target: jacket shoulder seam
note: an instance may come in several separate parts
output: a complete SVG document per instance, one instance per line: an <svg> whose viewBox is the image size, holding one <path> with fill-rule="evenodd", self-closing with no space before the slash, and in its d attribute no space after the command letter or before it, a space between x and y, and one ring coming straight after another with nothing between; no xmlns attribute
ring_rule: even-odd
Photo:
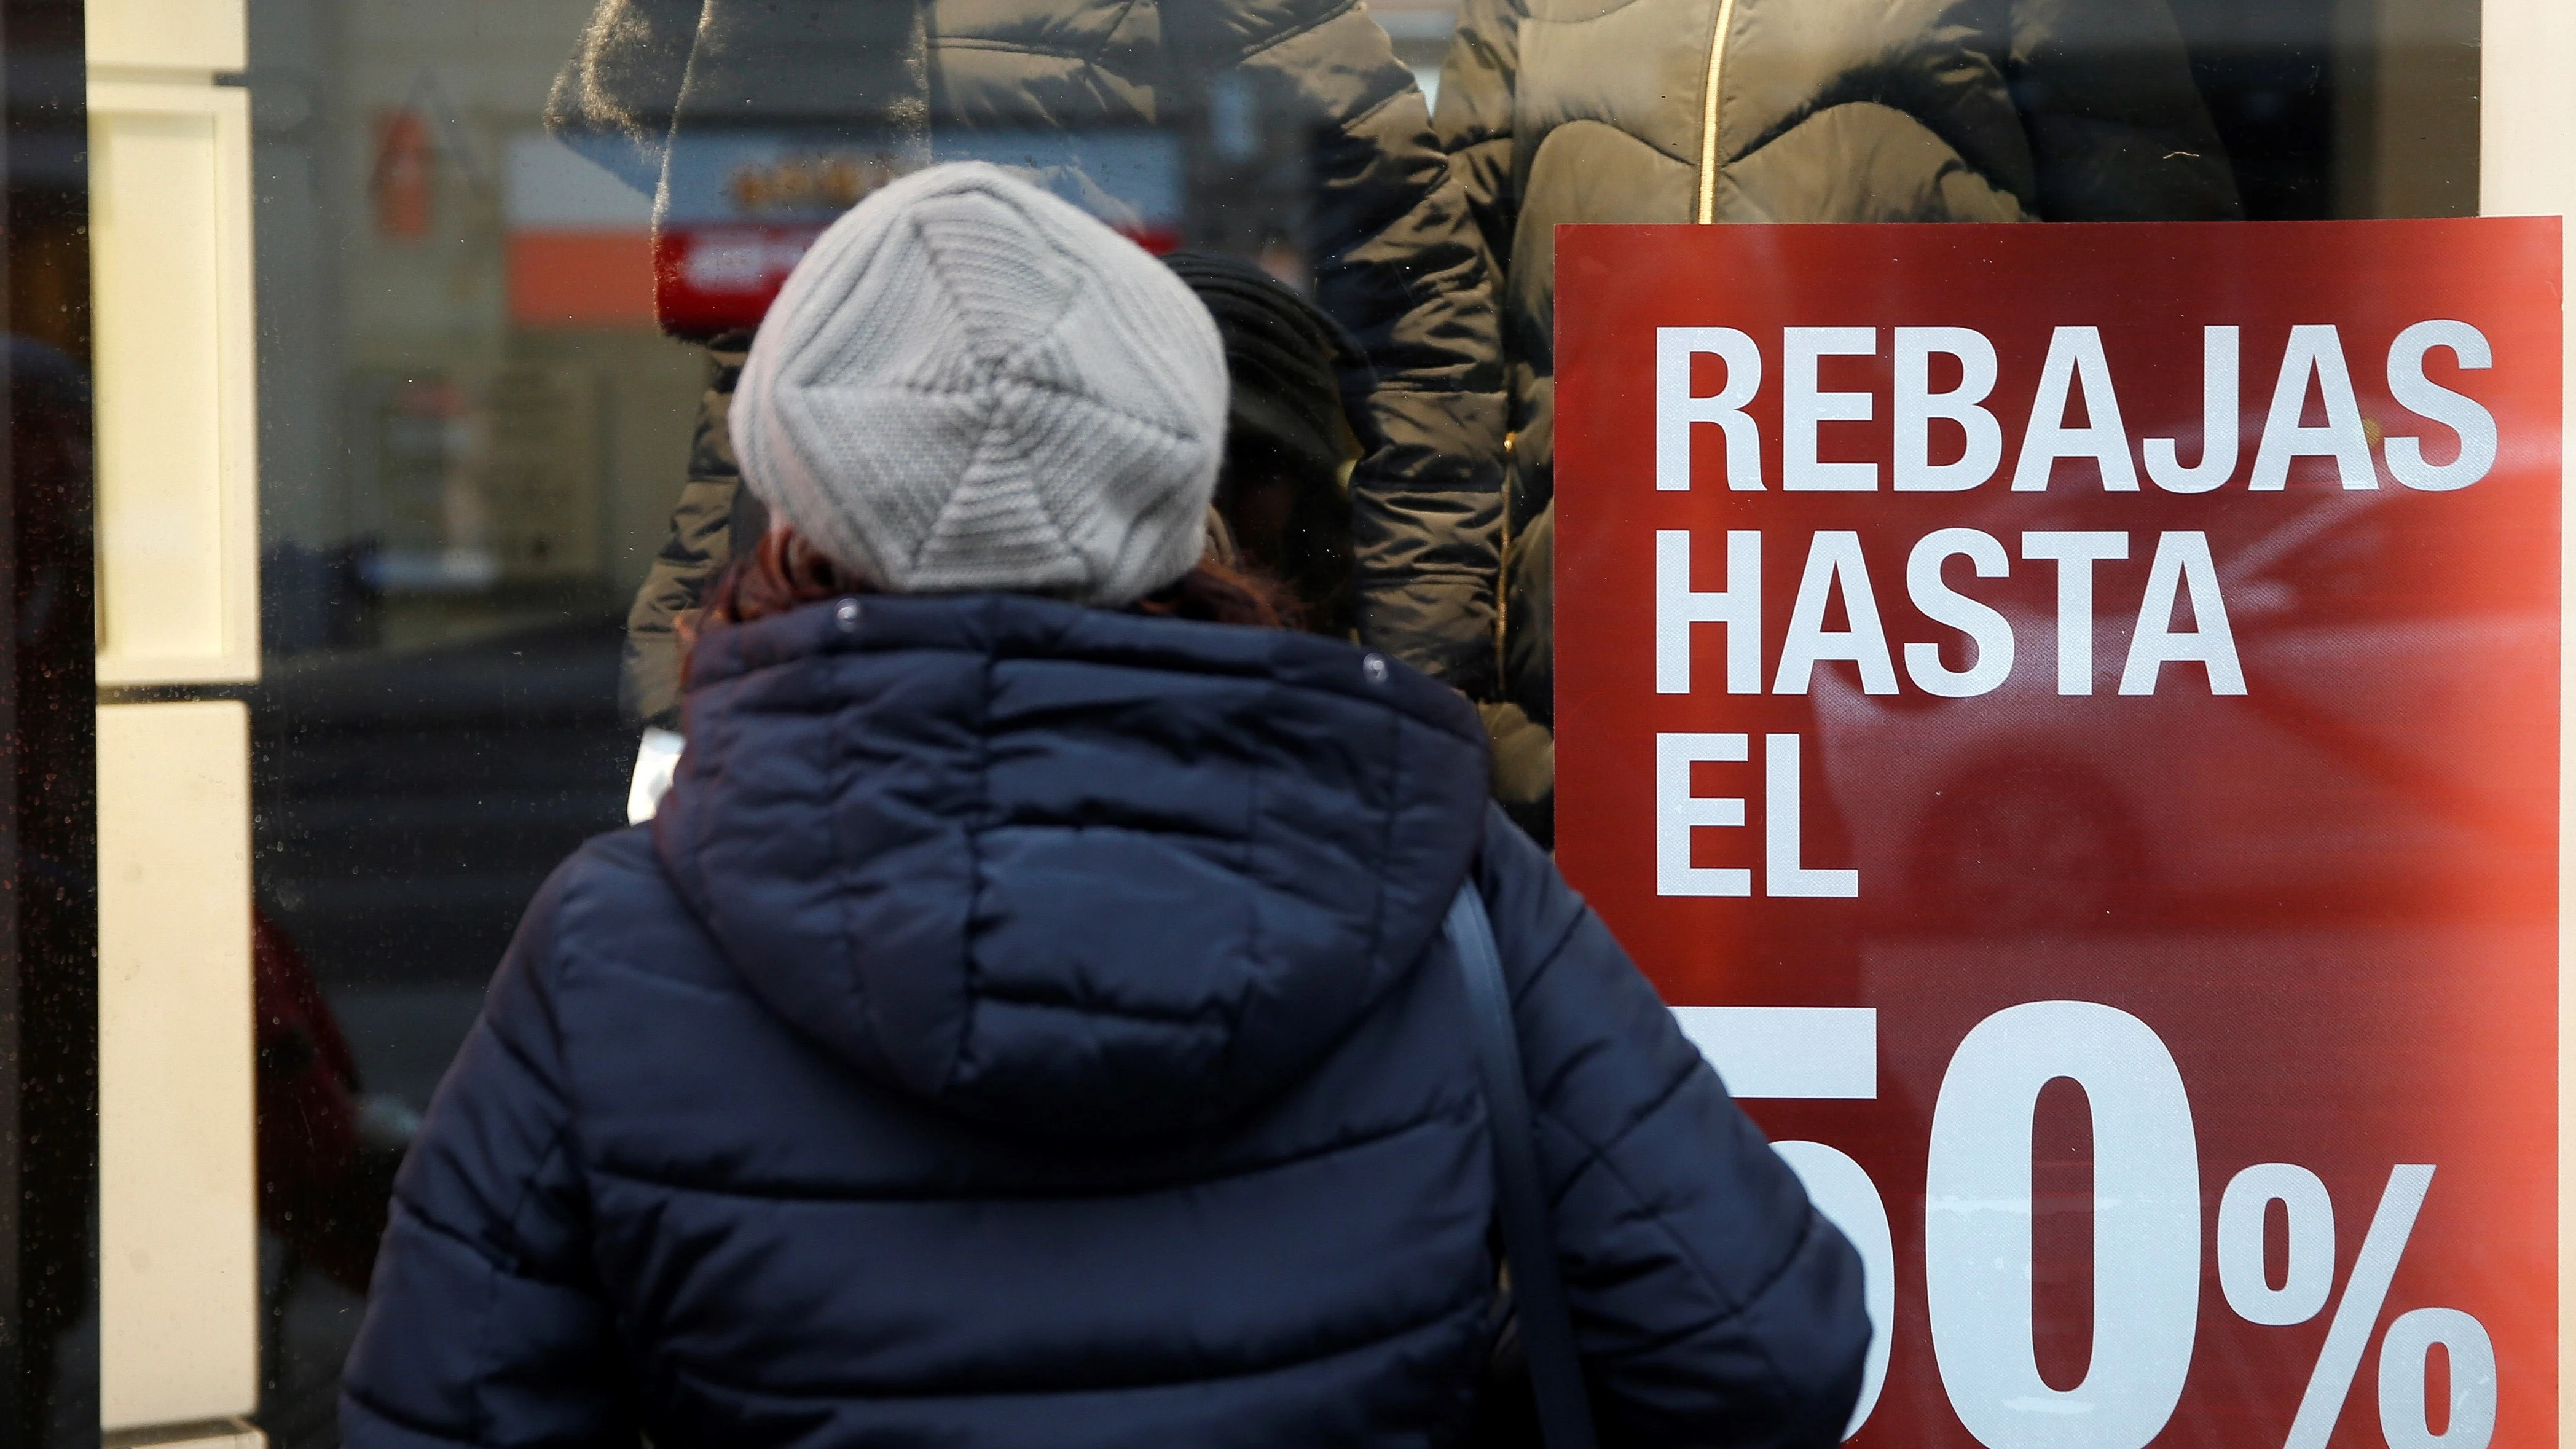
<svg viewBox="0 0 2576 1449"><path fill-rule="evenodd" d="M923 1387L879 1384L837 1386L814 1396L841 1398L857 1393L891 1400L916 1402L937 1399L1005 1398L1117 1393L1248 1379L1291 1371L1376 1347L1438 1326L1474 1306L1475 1291L1443 1303L1421 1317L1315 1351L1284 1356L1273 1362L1210 1373L1158 1378L1017 1387L952 1381ZM682 1371L689 1377L716 1387L744 1391L751 1386L729 1382L697 1366Z"/></svg>
<svg viewBox="0 0 2576 1449"><path fill-rule="evenodd" d="M928 48L934 50L963 50L1039 56L1086 64L1096 63L1094 57L1072 49L1035 43L980 36L956 36L932 39Z"/></svg>
<svg viewBox="0 0 2576 1449"><path fill-rule="evenodd" d="M1135 8L1137 0L1121 0L1116 12L1102 29L1099 41L1086 52L1083 58L1087 64L1098 66L1116 38L1119 31Z"/></svg>
<svg viewBox="0 0 2576 1449"><path fill-rule="evenodd" d="M506 1275L558 1288L579 1289L585 1286L577 1282L540 1273L521 1271L522 1258L519 1263L505 1262L495 1257L489 1248L470 1234L426 1210L416 1197L398 1192L394 1198L413 1225L425 1232L458 1245L474 1255L495 1277ZM559 1156L554 1144L539 1158L541 1166Z"/></svg>
<svg viewBox="0 0 2576 1449"><path fill-rule="evenodd" d="M473 1441L458 1438L434 1425L380 1402L363 1384L344 1385L342 1392L346 1399L361 1406L370 1414L406 1429L421 1438L441 1443L462 1445Z"/></svg>
<svg viewBox="0 0 2576 1449"><path fill-rule="evenodd" d="M1360 9L1360 0L1340 0L1330 11L1305 23L1291 27L1244 49L1239 54L1235 63L1240 64L1288 42L1318 29Z"/></svg>
<svg viewBox="0 0 2576 1449"><path fill-rule="evenodd" d="M499 1318L498 1296L504 1277L525 1278L559 1287L574 1287L561 1281L519 1271L515 1263L496 1256L489 1246L425 1209L416 1196L397 1190L394 1201L417 1228L454 1243L472 1256L481 1267L479 1322L488 1327ZM465 1381L471 1393L471 1414L476 1430L474 1442L499 1442L498 1415L485 1389L494 1374L492 1334L476 1334L478 1348L471 1357L472 1370ZM518 1227L545 1169L562 1155L564 1128L559 1123L532 1169L521 1182L508 1211L497 1218L517 1240ZM524 1253L513 1253L512 1258L523 1263Z"/></svg>
<svg viewBox="0 0 2576 1449"><path fill-rule="evenodd" d="M1724 1307L1708 1326L1730 1324L1746 1316L1790 1271L1814 1237L1819 1214L1810 1206L1798 1237L1760 1279L1739 1297L1729 1294L1659 1212L1643 1215ZM1768 1342L1757 1341L1756 1349L1774 1386L1786 1397L1789 1385ZM1598 1160L1603 1171L1635 1204L1643 1205L1645 1198L1606 1155Z"/></svg>
<svg viewBox="0 0 2576 1449"><path fill-rule="evenodd" d="M987 1188L950 1191L798 1190L787 1184L716 1185L657 1174L641 1169L593 1163L588 1170L605 1178L673 1192L737 1199L816 1202L932 1204L965 1201L1072 1201L1190 1190L1302 1165L1337 1153L1371 1146L1465 1118L1476 1097L1469 1092L1434 1102L1425 1113L1387 1126L1340 1135L1309 1148L1205 1175L1059 1192L1026 1191L1014 1193Z"/></svg>
<svg viewBox="0 0 2576 1449"><path fill-rule="evenodd" d="M1700 1063L1694 1062L1679 1070L1615 1130L1596 1143L1564 1117L1551 1111L1543 1111L1542 1115L1555 1122L1586 1149L1585 1155L1574 1165L1577 1172L1597 1161L1604 1162L1634 1131L1668 1104L1692 1079Z"/></svg>
<svg viewBox="0 0 2576 1449"><path fill-rule="evenodd" d="M1447 395L1497 397L1505 396L1503 390L1414 381L1406 382L1383 380L1370 390L1374 393L1402 393L1439 396ZM1444 295L1452 292L1471 291L1471 288L1440 285L1431 289L1431 295Z"/></svg>

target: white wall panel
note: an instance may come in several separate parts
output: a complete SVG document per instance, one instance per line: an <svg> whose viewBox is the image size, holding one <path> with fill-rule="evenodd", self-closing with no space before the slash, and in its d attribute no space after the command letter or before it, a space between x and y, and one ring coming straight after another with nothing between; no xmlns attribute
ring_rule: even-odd
<svg viewBox="0 0 2576 1449"><path fill-rule="evenodd" d="M237 88L124 81L91 84L92 240L96 329L100 636L98 678L103 686L253 680L258 668L255 352L251 287L247 94Z"/></svg>
<svg viewBox="0 0 2576 1449"><path fill-rule="evenodd" d="M144 67L203 71L238 71L247 67L245 0L87 0L85 22L88 61L91 66Z"/></svg>
<svg viewBox="0 0 2576 1449"><path fill-rule="evenodd" d="M247 716L238 702L104 706L99 715L101 1415L111 1443L254 1445L259 1363ZM87 0L97 452L99 683L107 687L251 681L258 672L255 364L248 93L214 78L247 67L244 0Z"/></svg>
<svg viewBox="0 0 2576 1449"><path fill-rule="evenodd" d="M2486 0L2481 13L2480 206L2488 215L2569 215L2576 212L2576 7L2567 0ZM2576 885L2566 833L2576 804L2576 652L2561 644L2560 873L2559 1111L2557 1152L2559 1229L2558 1340L2559 1441L2565 1444L2576 1425L2576 1181L2576 992L2569 978ZM2571 638L2569 608L2576 600L2576 553L2567 552L2562 520L2562 641ZM2563 366L2564 420L2576 419L2576 348L2569 349ZM2558 298L2533 298L2534 305L2555 305L2564 319L2565 296L2576 283L2576 266L2567 266Z"/></svg>
<svg viewBox="0 0 2576 1449"><path fill-rule="evenodd" d="M183 1423L251 1413L258 1396L258 1299L247 711L233 700L103 706L98 714L100 955L101 1408L106 1427Z"/></svg>

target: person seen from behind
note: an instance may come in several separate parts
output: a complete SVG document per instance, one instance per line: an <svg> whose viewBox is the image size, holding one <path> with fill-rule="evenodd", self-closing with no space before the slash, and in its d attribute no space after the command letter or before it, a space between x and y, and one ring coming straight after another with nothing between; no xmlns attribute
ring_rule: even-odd
<svg viewBox="0 0 2576 1449"><path fill-rule="evenodd" d="M1375 376L1351 336L1311 301L1248 261L1222 254L1182 250L1162 258L1215 318L1228 376L1227 430L1208 523L1211 555L1226 566L1246 565L1282 588L1283 625L1341 638L1357 638L1358 608L1349 484L1357 463L1384 441L1366 400ZM627 801L630 824L650 818L667 787L685 739L677 729L649 729ZM730 506L733 528L756 542L768 527L769 512L754 494L737 491ZM715 564L692 594L707 592L723 568ZM676 615L672 627L688 631L698 610Z"/></svg>
<svg viewBox="0 0 2576 1449"><path fill-rule="evenodd" d="M1224 254L1186 250L1162 258L1215 320L1229 380L1225 445L1212 499L1221 561L1242 563L1285 589L1296 627L1339 638L1358 638L1349 491L1353 467L1383 441L1363 394L1355 401L1344 394L1353 379L1365 390L1375 379L1356 342L1313 303L1248 260Z"/></svg>
<svg viewBox="0 0 2576 1449"><path fill-rule="evenodd" d="M1336 637L1357 638L1355 571L1348 483L1355 465L1382 442L1366 397L1374 381L1356 344L1330 317L1296 291L1240 257L1181 250L1163 258L1215 316L1226 354L1230 386L1227 444L1214 499L1218 523L1233 554L1288 589L1296 626ZM1552 776L1553 738L1507 702L1477 701L1491 739L1496 797L1517 824L1544 824L1544 814L1533 816L1515 781Z"/></svg>
<svg viewBox="0 0 2576 1449"><path fill-rule="evenodd" d="M1604 1444L1832 1446L1854 1404L1867 1340L1859 1263L1547 858L1487 804L1484 732L1461 695L1357 644L1280 628L1277 586L1208 558L1206 520L1227 426L1226 360L1207 310L1169 270L1076 209L991 166L952 164L897 181L835 223L795 272L750 354L734 410L743 471L774 523L716 587L687 664L687 750L654 822L587 843L540 890L405 1166L343 1402L350 1445L1196 1445L1458 1444L1496 1337L1495 1191L1462 980L1440 925L1463 880L1481 888L1510 990L1556 1242Z"/></svg>

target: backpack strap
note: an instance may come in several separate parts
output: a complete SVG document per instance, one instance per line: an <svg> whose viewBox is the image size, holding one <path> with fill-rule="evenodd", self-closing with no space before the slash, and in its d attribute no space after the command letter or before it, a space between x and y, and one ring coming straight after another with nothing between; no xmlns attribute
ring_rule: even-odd
<svg viewBox="0 0 2576 1449"><path fill-rule="evenodd" d="M1499 1216L1519 1330L1528 1362L1542 1443L1549 1449L1594 1449L1595 1437L1537 1161L1535 1130L1524 1082L1510 996L1483 900L1472 877L1460 886L1443 928L1460 965L1469 1005L1471 1035L1491 1131Z"/></svg>

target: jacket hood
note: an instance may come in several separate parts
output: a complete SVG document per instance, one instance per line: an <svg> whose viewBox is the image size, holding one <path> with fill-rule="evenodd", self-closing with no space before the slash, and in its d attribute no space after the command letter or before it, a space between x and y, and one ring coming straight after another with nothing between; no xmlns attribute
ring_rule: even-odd
<svg viewBox="0 0 2576 1449"><path fill-rule="evenodd" d="M688 747L652 829L662 863L747 983L775 1012L872 1079L968 1119L1046 1137L1101 1140L1176 1134L1233 1117L1289 1084L1421 957L1471 859L1483 825L1487 767L1483 734L1464 699L1398 663L1318 637L1107 612L1017 595L846 598L706 635L694 650L686 708Z"/></svg>

